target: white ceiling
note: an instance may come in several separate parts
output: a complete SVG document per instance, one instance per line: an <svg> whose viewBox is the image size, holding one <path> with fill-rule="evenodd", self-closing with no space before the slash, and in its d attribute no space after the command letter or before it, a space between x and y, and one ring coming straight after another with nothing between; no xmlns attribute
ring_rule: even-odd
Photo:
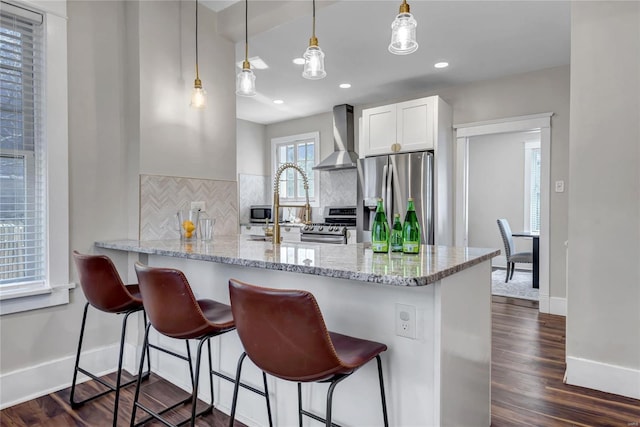
<svg viewBox="0 0 640 427"><path fill-rule="evenodd" d="M265 124L331 111L333 105L345 103L358 105L384 102L446 87L568 64L570 53L570 2L563 1L409 1L413 15L418 22L417 32L419 49L411 55L397 56L388 52L391 24L402 1L357 1L317 2L316 33L321 48L325 53L326 78L314 82L301 77L302 67L292 63L293 58L302 56L311 35L311 2L264 2L249 1L249 57L259 56L270 66L268 70L255 70L258 96L251 98L237 96L237 118ZM223 10L218 22L227 21L221 28L224 35L236 41L236 61L242 61L244 54L244 19L244 2L238 2ZM450 62L449 68L439 70L432 65L440 61ZM340 89L338 85L344 82L352 83L351 89ZM273 99L283 99L284 105L274 105ZM283 18L285 10L297 10ZM252 32L252 26L259 28L257 35ZM267 20L268 10L274 11Z"/></svg>

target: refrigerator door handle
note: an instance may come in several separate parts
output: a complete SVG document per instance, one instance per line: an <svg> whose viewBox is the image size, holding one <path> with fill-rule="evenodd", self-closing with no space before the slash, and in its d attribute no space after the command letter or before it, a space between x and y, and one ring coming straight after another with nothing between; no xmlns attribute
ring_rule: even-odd
<svg viewBox="0 0 640 427"><path fill-rule="evenodd" d="M385 200L385 213L387 217L387 221L392 223L393 219L392 209L393 207L392 192L393 169L390 164L385 167L384 183L385 183Z"/></svg>
<svg viewBox="0 0 640 427"><path fill-rule="evenodd" d="M393 169L393 164L389 160L389 173L385 180L386 190L387 194L386 195L386 205L384 210L387 216L387 222L388 220L392 226L393 222Z"/></svg>
<svg viewBox="0 0 640 427"><path fill-rule="evenodd" d="M388 165L384 165L382 171L381 189L380 193L380 197L383 198L383 204L385 211L385 215L388 211L388 187L387 183L388 179Z"/></svg>

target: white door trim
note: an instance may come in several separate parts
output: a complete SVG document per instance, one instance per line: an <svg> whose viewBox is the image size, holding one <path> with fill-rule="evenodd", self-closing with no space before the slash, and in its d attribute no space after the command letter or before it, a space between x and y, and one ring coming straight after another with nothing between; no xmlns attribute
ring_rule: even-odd
<svg viewBox="0 0 640 427"><path fill-rule="evenodd" d="M541 154L541 219L539 249L539 311L545 313L550 313L549 276L549 221L550 173L551 117L554 113L542 113L531 115L454 125L456 133L455 171L456 177L455 221L454 238L456 246L468 247L468 169L469 147L470 138L476 136L536 130L540 130Z"/></svg>

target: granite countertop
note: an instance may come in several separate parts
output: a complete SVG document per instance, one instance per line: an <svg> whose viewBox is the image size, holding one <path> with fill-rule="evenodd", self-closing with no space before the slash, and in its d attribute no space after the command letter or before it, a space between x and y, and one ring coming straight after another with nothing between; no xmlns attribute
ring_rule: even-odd
<svg viewBox="0 0 640 427"><path fill-rule="evenodd" d="M188 243L177 240L140 241L136 240L96 241L95 245L102 248L199 260L251 267L293 272L399 286L424 286L499 255L500 251L495 249L431 246L423 246L419 255L405 255L400 253L376 254L362 244L340 245L317 243L281 243L278 247L269 242L250 241L239 236L216 236L213 241Z"/></svg>

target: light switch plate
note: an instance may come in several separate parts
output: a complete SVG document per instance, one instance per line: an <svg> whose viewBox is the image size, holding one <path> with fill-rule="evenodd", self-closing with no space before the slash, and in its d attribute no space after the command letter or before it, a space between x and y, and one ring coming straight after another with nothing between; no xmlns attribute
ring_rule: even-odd
<svg viewBox="0 0 640 427"><path fill-rule="evenodd" d="M562 180L558 180L556 181L555 182L555 192L559 193L564 192L564 181Z"/></svg>

